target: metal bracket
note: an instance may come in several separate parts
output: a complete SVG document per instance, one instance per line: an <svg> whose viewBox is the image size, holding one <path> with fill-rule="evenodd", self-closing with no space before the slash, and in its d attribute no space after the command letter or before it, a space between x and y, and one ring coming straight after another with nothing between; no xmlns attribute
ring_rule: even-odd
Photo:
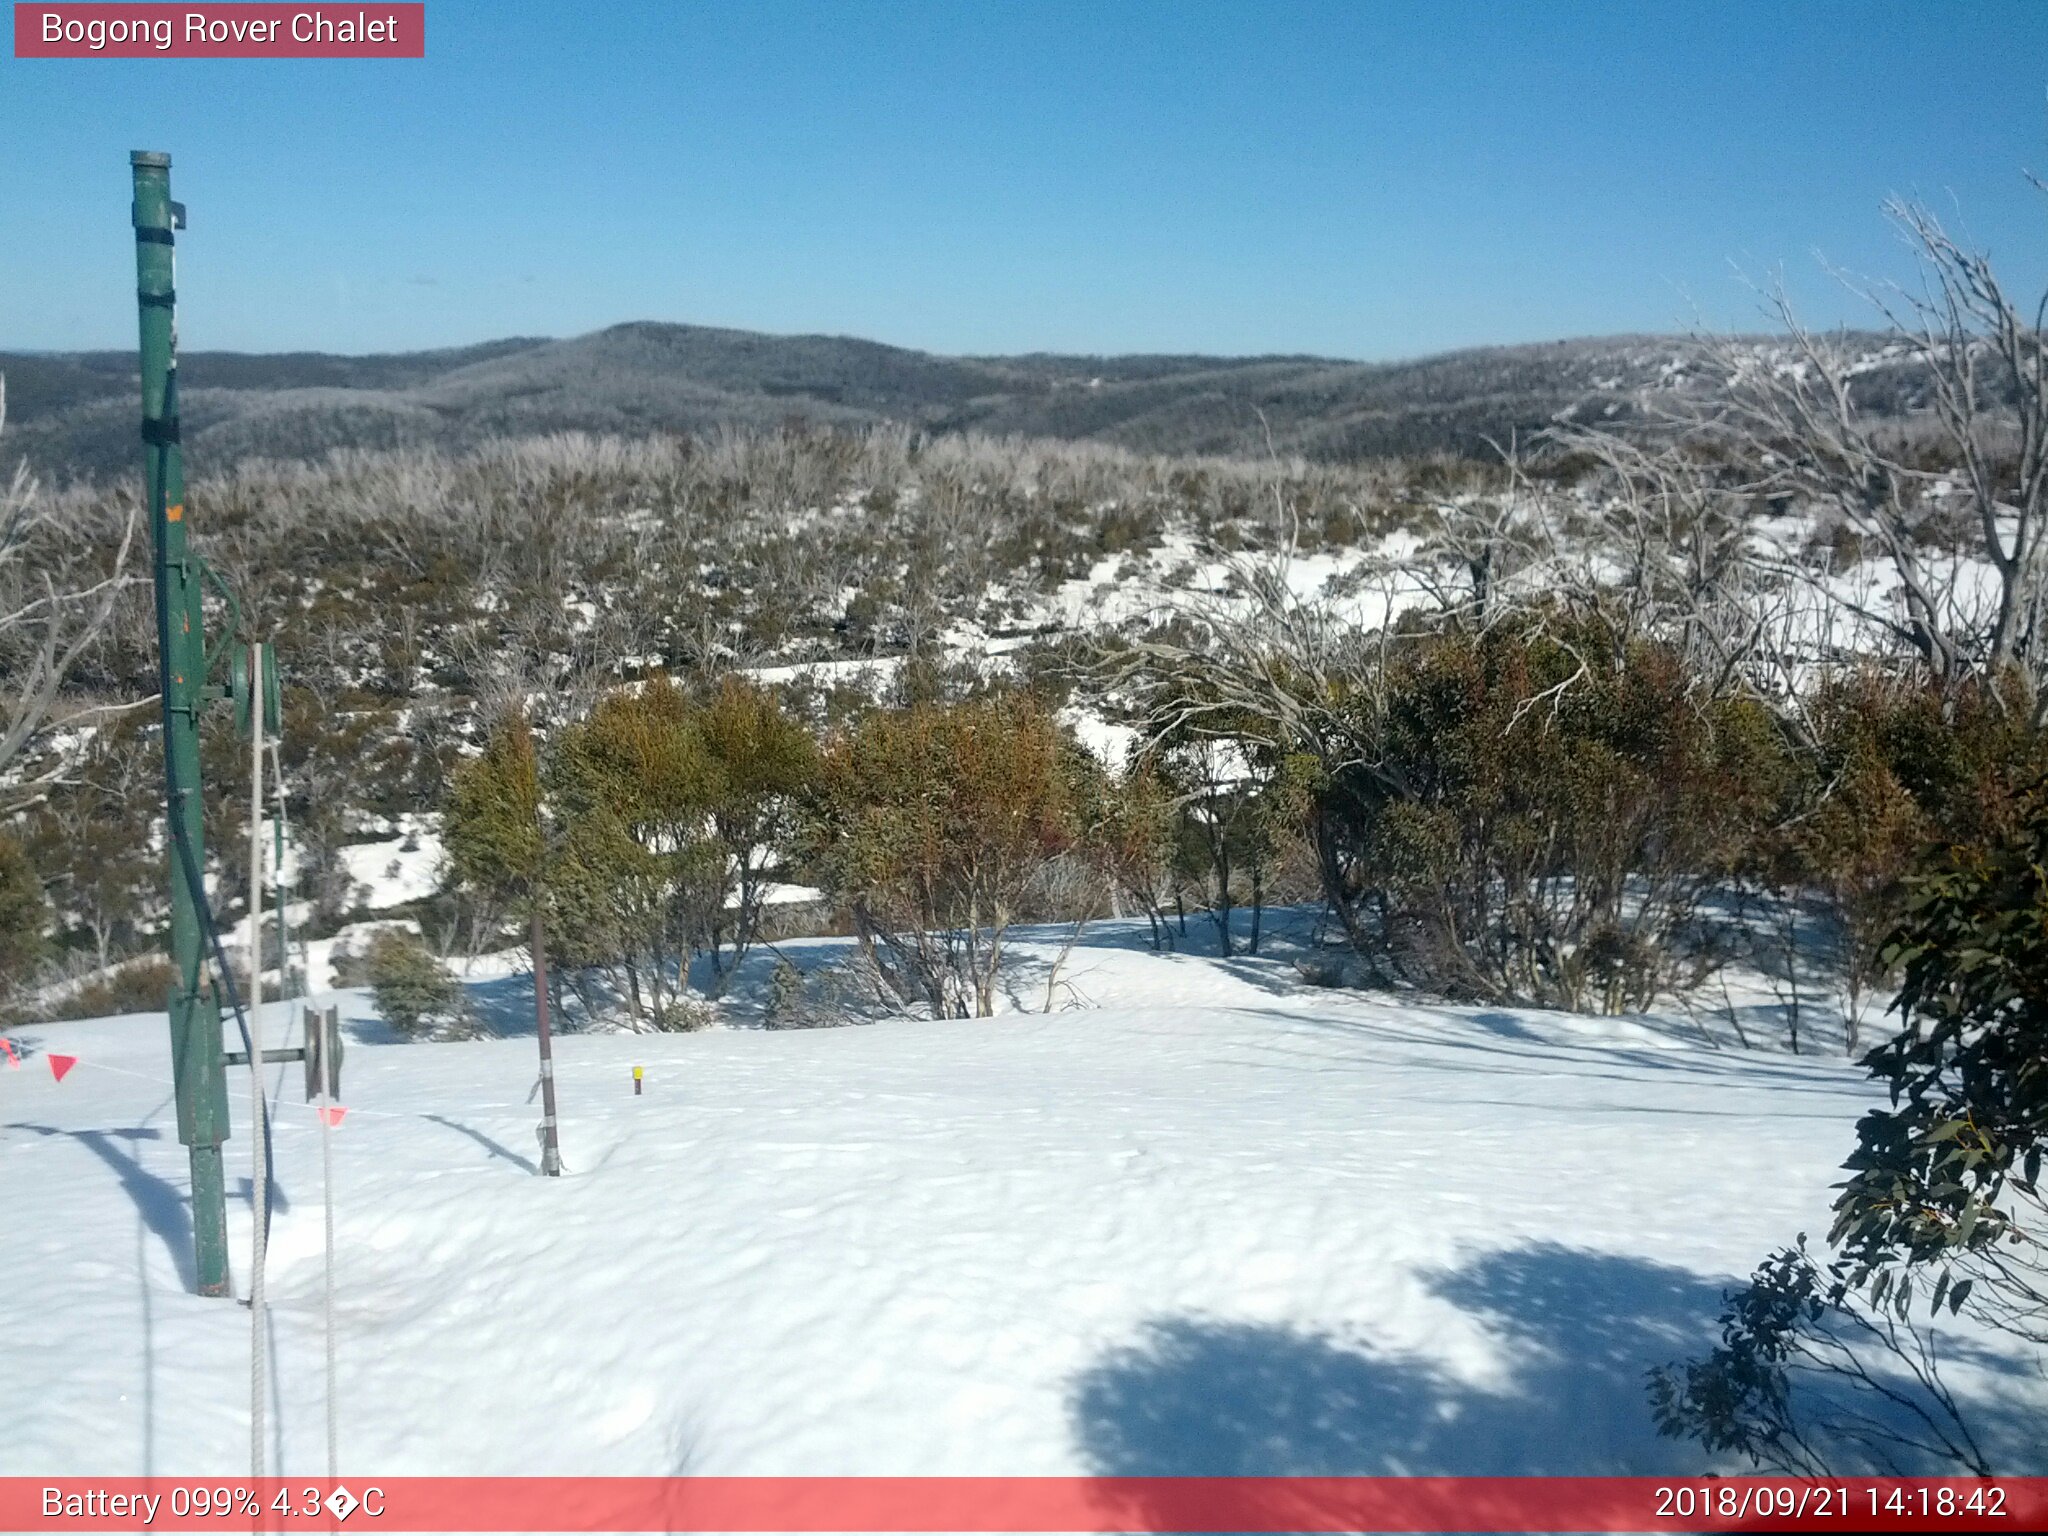
<svg viewBox="0 0 2048 1536"><path fill-rule="evenodd" d="M230 655L230 681L226 692L233 702L238 730L244 736L251 735L253 711L260 700L265 732L273 737L281 731L281 689L272 648L266 645L262 652L262 677L253 676L250 645L237 642Z"/></svg>
<svg viewBox="0 0 2048 1536"><path fill-rule="evenodd" d="M310 1104L320 1097L324 1087L329 1090L330 1099L338 1097L343 1044L339 1028L338 1008L330 1007L324 1010L303 1009L306 1045L270 1048L262 1052L263 1063L270 1064L298 1061L304 1062L306 1099ZM247 1051L227 1052L222 1059L228 1066L246 1066L250 1060Z"/></svg>
<svg viewBox="0 0 2048 1536"><path fill-rule="evenodd" d="M229 611L229 622L222 640L203 649L203 676L210 678L223 653L243 630L243 616L239 602L232 588L203 556L194 556L194 560L201 580L212 586L217 595L223 599Z"/></svg>

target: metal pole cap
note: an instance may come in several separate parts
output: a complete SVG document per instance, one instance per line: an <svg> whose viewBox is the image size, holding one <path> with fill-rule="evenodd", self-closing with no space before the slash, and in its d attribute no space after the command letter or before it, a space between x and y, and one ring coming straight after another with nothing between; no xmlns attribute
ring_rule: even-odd
<svg viewBox="0 0 2048 1536"><path fill-rule="evenodd" d="M171 155L167 152L136 150L131 152L131 165L135 167L163 168L168 169L171 164Z"/></svg>

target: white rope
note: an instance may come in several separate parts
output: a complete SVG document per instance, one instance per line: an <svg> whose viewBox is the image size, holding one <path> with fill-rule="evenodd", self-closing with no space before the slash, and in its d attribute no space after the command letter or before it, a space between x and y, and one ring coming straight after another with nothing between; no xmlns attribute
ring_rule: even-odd
<svg viewBox="0 0 2048 1536"><path fill-rule="evenodd" d="M330 1480L337 1478L336 1349L334 1317L334 1261L335 1239L330 1117L323 1112L320 1116L325 1228L325 1262L323 1278L323 1319L325 1338L327 1475ZM323 1110L333 1102L334 1064L331 1052L332 1038L323 1040L321 1102ZM324 1027L309 1015L309 1021L315 1029Z"/></svg>
<svg viewBox="0 0 2048 1536"><path fill-rule="evenodd" d="M263 738L263 646L259 643L250 646L252 756L250 897L248 922L250 994L249 998L250 1060L254 1224L250 1302L252 1324L251 1367L251 1473L256 1478L264 1477L265 1273L268 1172L264 1133L267 1111L263 1080L262 988Z"/></svg>
<svg viewBox="0 0 2048 1536"><path fill-rule="evenodd" d="M331 1108L336 1102L336 1065L331 1047L337 1042L326 1035L322 1016L302 1002L301 1009L306 1023L304 1047L312 1052L315 1032L320 1033L320 1066L317 1107L321 1144L324 1233L323 1297L326 1469L329 1480L338 1478L337 1376L334 1312L335 1238ZM284 884L284 853L290 837L288 806L280 741L270 742L276 820L275 867L273 871L282 995L289 976L288 904ZM310 997L310 962L302 962L301 998Z"/></svg>
<svg viewBox="0 0 2048 1536"><path fill-rule="evenodd" d="M175 1089L175 1080L156 1074L137 1071L88 1058L76 1058L76 1071L110 1073L163 1088ZM346 1109L346 1119L417 1120L440 1124L446 1117L439 1112L425 1113L379 1110L357 1105ZM314 1101L300 1105L288 1100L277 1100L268 1105L273 1115L277 1109L296 1110L317 1113L320 1106ZM482 1111L510 1110L511 1106L503 1104L479 1106ZM17 1042L25 1037L16 1035Z"/></svg>
<svg viewBox="0 0 2048 1536"><path fill-rule="evenodd" d="M276 917L280 978L279 1000L285 1000L290 979L289 915L284 881L285 855L290 836L285 780L279 740L273 739L268 742L274 812L273 824L275 833L273 841L272 896ZM302 963L300 983L302 996L309 991L309 981Z"/></svg>

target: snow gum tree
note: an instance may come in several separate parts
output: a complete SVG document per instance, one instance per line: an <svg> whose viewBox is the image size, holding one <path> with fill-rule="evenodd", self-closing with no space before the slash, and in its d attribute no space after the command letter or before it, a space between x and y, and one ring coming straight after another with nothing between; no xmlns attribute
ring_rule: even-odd
<svg viewBox="0 0 2048 1536"><path fill-rule="evenodd" d="M59 521L40 497L25 462L0 479L0 811L31 799L33 789L59 775L61 764L26 762L53 719L80 720L97 712L64 710L59 701L73 673L109 625L133 579L127 567L139 524L135 507L97 509L89 516ZM0 377L0 432L4 432L6 416L5 380Z"/></svg>
<svg viewBox="0 0 2048 1536"><path fill-rule="evenodd" d="M2044 1138L2048 1138L2048 783L2028 795L2019 827L1984 847L1955 849L1939 870L1915 880L1907 913L1886 951L1904 977L1895 1007L1905 1027L1865 1058L1869 1071L1889 1088L1891 1105L1864 1116L1830 1236L1848 1259L1850 1284L1869 1284L1873 1301L1907 1309L1917 1274L1932 1286L1930 1305L1958 1310L1974 1287L1998 1321L2038 1345L2048 1345L2048 1209L2039 1186Z"/></svg>
<svg viewBox="0 0 2048 1536"><path fill-rule="evenodd" d="M1087 824L1086 854L1100 869L1116 901L1134 906L1147 917L1154 951L1174 947L1174 931L1165 913L1179 883L1175 857L1179 810L1177 794L1163 777L1152 753L1137 756L1120 774L1103 773L1082 781L1091 801L1085 816Z"/></svg>
<svg viewBox="0 0 2048 1536"><path fill-rule="evenodd" d="M550 752L546 778L561 821L563 853L588 877L581 885L606 900L636 1014L660 1026L685 990L692 935L708 910L723 904L723 858L708 833L717 775L685 694L666 678L656 678L639 690L610 693L585 718L564 729Z"/></svg>
<svg viewBox="0 0 2048 1536"><path fill-rule="evenodd" d="M1747 337L1696 336L1687 368L1704 383L1651 404L1649 430L1567 429L1562 442L1610 470L1645 570L1666 577L1656 604L1711 661L1797 708L1800 679L1847 656L1909 661L1949 699L1975 686L2036 727L2048 726L2048 336L2048 294L2029 302L2008 291L1986 254L1958 241L1923 204L1893 200L1885 209L1918 265L1917 284L1863 291L1885 326L1884 348L1875 360L1855 337L1817 333L1802 323L1781 285L1764 296L1781 336L1766 350ZM1817 521L1827 543L1796 554L1755 536L1746 509L1763 507ZM1887 578L1873 583L1857 569L1867 564Z"/></svg>
<svg viewBox="0 0 2048 1536"><path fill-rule="evenodd" d="M523 715L515 714L500 722L477 757L458 765L451 775L443 839L453 875L470 888L506 903L531 900L542 882L544 847L539 766L532 730Z"/></svg>
<svg viewBox="0 0 2048 1536"><path fill-rule="evenodd" d="M549 918L550 875L539 763L533 734L524 714L515 712L500 721L478 756L458 764L451 773L442 827L449 876L479 904L478 932L488 932L503 915L525 915L538 942Z"/></svg>
<svg viewBox="0 0 2048 1536"><path fill-rule="evenodd" d="M801 800L817 774L818 747L810 731L786 712L775 695L747 679L728 676L697 711L698 729L713 770L707 815L709 837L722 859L718 898L704 909L704 939L712 964L714 989L721 991L758 936L772 862L796 833Z"/></svg>
<svg viewBox="0 0 2048 1536"><path fill-rule="evenodd" d="M138 950L162 916L162 857L135 821L136 804L153 808L160 772L147 729L135 714L106 721L75 753L67 775L49 785L21 822L22 840L37 868L51 871L50 892L63 917L60 926L85 935L97 967L106 967Z"/></svg>
<svg viewBox="0 0 2048 1536"><path fill-rule="evenodd" d="M562 729L548 753L542 778L559 834L550 867L557 922L580 967L598 966L620 974L636 1015L664 1027L686 993L692 956L709 959L708 991L715 998L758 938L770 874L796 826L799 801L815 774L816 741L770 691L737 677L724 680L705 697L694 696L663 675L636 688L607 693L585 717Z"/></svg>
<svg viewBox="0 0 2048 1536"><path fill-rule="evenodd" d="M1078 806L1064 763L1063 736L1052 715L1027 694L1004 691L953 704L920 703L903 710L875 710L827 742L809 834L815 863L826 888L849 907L864 952L898 1003L921 1001L936 1018L993 1015L1008 930L1035 876L1075 840Z"/></svg>

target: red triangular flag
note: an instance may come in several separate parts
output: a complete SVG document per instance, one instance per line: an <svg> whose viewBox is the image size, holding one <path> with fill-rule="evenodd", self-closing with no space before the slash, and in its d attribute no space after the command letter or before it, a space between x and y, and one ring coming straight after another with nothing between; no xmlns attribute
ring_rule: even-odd
<svg viewBox="0 0 2048 1536"><path fill-rule="evenodd" d="M328 1127L338 1126L347 1112L346 1107L335 1105L327 1105L319 1107L317 1112Z"/></svg>
<svg viewBox="0 0 2048 1536"><path fill-rule="evenodd" d="M4 1049L12 1069L19 1070L21 1064L12 1041L0 1036L0 1049Z"/></svg>
<svg viewBox="0 0 2048 1536"><path fill-rule="evenodd" d="M61 1082L65 1076L77 1063L78 1057L67 1055L50 1053L47 1058L55 1079Z"/></svg>

